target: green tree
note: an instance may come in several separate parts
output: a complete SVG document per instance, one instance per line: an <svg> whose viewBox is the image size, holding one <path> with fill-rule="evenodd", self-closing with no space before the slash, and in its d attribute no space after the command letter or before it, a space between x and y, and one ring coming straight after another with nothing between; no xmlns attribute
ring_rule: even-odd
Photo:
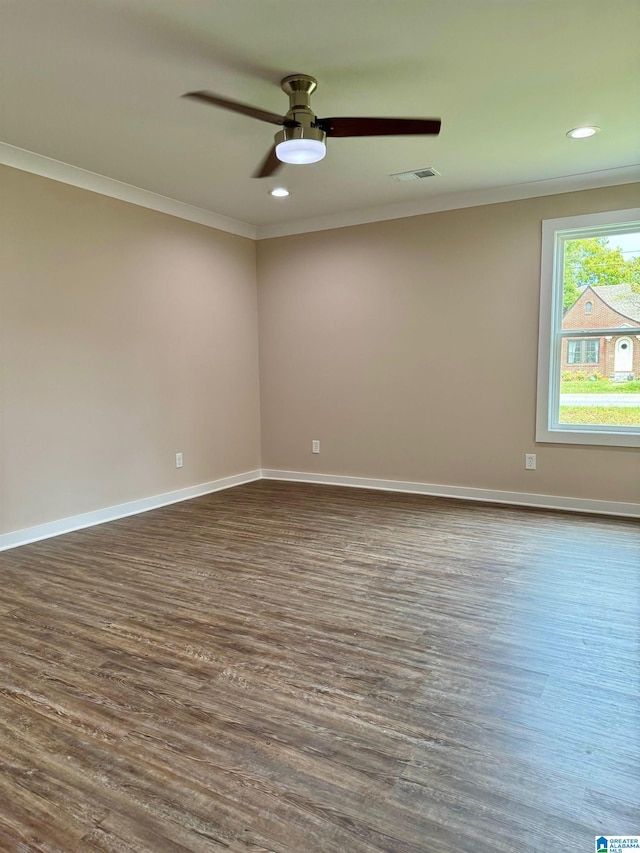
<svg viewBox="0 0 640 853"><path fill-rule="evenodd" d="M628 262L630 277L632 288L636 293L640 294L640 256L639 256Z"/></svg>
<svg viewBox="0 0 640 853"><path fill-rule="evenodd" d="M609 248L607 237L598 237L569 240L565 242L564 263L564 278L563 299L565 311L574 303L580 294L580 289L587 285L602 286L629 283L640 293L640 257L627 261L619 248Z"/></svg>
<svg viewBox="0 0 640 853"><path fill-rule="evenodd" d="M563 288L563 309L565 313L574 303L579 297L580 293L576 284L572 281L568 281L565 276Z"/></svg>

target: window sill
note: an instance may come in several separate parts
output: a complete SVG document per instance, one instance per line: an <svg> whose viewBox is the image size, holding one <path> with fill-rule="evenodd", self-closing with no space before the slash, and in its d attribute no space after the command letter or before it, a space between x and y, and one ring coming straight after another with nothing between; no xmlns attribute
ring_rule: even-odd
<svg viewBox="0 0 640 853"><path fill-rule="evenodd" d="M556 428L550 428L538 425L536 432L536 443L546 443L626 447L640 447L640 434L632 427L629 431L617 430L597 430L590 426L585 426L583 430L573 425L567 428L560 427Z"/></svg>

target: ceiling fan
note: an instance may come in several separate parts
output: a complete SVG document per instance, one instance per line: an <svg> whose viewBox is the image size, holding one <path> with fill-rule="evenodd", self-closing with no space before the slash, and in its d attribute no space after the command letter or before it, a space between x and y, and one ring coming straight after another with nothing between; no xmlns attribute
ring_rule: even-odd
<svg viewBox="0 0 640 853"><path fill-rule="evenodd" d="M441 119L344 117L330 118L317 118L310 106L310 96L317 86L317 81L309 75L294 74L286 77L281 81L281 88L289 96L290 106L286 115L282 116L205 91L187 92L184 96L283 127L275 135L275 143L253 176L257 178L268 177L274 174L283 163L303 164L317 162L326 155L326 136L343 137L401 135L438 135L441 127Z"/></svg>

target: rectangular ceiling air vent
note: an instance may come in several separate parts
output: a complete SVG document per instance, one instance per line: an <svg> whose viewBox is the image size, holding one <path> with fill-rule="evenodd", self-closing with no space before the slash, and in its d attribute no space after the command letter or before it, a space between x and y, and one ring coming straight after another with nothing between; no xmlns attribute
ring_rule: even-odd
<svg viewBox="0 0 640 853"><path fill-rule="evenodd" d="M395 180L403 182L406 181L411 181L436 176L440 174L434 167L427 167L426 168L393 174L390 176Z"/></svg>

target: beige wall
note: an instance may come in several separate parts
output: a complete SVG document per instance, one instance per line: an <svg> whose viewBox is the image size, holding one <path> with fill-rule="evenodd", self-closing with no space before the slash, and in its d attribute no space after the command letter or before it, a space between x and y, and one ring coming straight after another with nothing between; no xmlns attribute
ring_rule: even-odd
<svg viewBox="0 0 640 853"><path fill-rule="evenodd" d="M345 475L626 502L640 501L640 468L637 450L534 443L541 236L541 219L637 206L638 184L458 210L259 242L258 259L263 468ZM524 453L537 452L538 471L524 471ZM311 455L311 438L321 440L321 455Z"/></svg>
<svg viewBox="0 0 640 853"><path fill-rule="evenodd" d="M272 240L258 243L5 167L0 168L0 534L258 469L262 422L262 467L629 502L640 500L638 453L628 449L535 445L534 428L541 219L637 205L637 185L500 204ZM523 453L536 450L538 471L523 471ZM312 437L322 441L320 456L309 453ZM174 453L185 454L185 468L175 470ZM261 394L258 374L258 306ZM260 286L256 300L256 250Z"/></svg>
<svg viewBox="0 0 640 853"><path fill-rule="evenodd" d="M260 466L255 244L248 240L5 167L0 167L0 382L0 532L7 532L256 469ZM174 453L184 452L184 469L174 469Z"/></svg>

